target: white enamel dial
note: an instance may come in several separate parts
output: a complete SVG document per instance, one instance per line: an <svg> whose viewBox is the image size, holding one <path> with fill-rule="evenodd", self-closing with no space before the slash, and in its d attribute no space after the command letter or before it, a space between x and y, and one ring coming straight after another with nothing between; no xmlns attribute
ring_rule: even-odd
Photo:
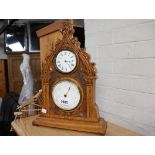
<svg viewBox="0 0 155 155"><path fill-rule="evenodd" d="M60 108L64 110L71 110L75 108L79 104L80 100L80 91L76 84L75 83L68 80L64 80L59 82L54 86L52 93L52 97L55 104Z"/></svg>
<svg viewBox="0 0 155 155"><path fill-rule="evenodd" d="M68 73L72 71L76 66L77 61L76 59L76 55L72 52L68 50L63 50L60 52L59 53L56 58L56 66L58 70L64 73Z"/></svg>

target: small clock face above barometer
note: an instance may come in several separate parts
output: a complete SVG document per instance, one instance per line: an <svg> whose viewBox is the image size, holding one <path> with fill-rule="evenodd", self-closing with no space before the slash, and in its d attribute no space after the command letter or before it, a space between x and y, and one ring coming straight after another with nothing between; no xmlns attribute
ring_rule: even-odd
<svg viewBox="0 0 155 155"><path fill-rule="evenodd" d="M77 61L76 56L72 51L68 50L64 50L60 51L56 57L56 61L54 62L56 62L56 66L57 70L63 73L69 73L74 70L77 64Z"/></svg>
<svg viewBox="0 0 155 155"><path fill-rule="evenodd" d="M52 97L54 101L54 102L60 109L67 110L71 110L77 107L80 101L81 96L80 91L80 90L77 85L77 84L69 80L63 80L59 82L54 86L52 93Z"/></svg>

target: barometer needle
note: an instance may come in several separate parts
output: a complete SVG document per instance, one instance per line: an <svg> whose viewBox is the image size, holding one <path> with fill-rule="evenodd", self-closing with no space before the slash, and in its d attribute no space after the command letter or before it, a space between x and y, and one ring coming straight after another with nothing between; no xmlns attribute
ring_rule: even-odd
<svg viewBox="0 0 155 155"><path fill-rule="evenodd" d="M71 85L68 89L67 93L63 96L66 97L67 97L67 95L70 90Z"/></svg>

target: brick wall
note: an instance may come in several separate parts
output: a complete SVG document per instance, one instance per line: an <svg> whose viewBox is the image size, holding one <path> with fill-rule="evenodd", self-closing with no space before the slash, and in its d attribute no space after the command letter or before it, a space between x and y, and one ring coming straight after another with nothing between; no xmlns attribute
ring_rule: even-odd
<svg viewBox="0 0 155 155"><path fill-rule="evenodd" d="M86 48L88 53L90 53L92 61L96 63L98 73L98 79L96 83L96 100L100 111L100 115L106 119L106 120L142 134L147 135L155 135L155 20L142 20L144 19L136 20L90 20L86 19L85 24Z"/></svg>

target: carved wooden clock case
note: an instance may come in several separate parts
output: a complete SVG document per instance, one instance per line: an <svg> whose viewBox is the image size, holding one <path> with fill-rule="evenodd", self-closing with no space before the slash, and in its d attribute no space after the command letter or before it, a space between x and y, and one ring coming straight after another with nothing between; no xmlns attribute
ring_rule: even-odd
<svg viewBox="0 0 155 155"><path fill-rule="evenodd" d="M70 20L65 20L63 27L60 31L63 37L62 40L58 40L55 46L51 47L51 52L46 58L44 63L42 66L42 76L43 102L43 108L47 110L47 112L42 114L36 118L33 122L34 125L39 125L51 127L61 128L80 131L91 132L102 134L105 134L106 130L106 122L99 117L98 109L95 100L95 87L96 75L95 64L90 62L90 57L83 48L80 48L80 44L76 37L75 39L73 36L74 31L73 26Z"/></svg>

